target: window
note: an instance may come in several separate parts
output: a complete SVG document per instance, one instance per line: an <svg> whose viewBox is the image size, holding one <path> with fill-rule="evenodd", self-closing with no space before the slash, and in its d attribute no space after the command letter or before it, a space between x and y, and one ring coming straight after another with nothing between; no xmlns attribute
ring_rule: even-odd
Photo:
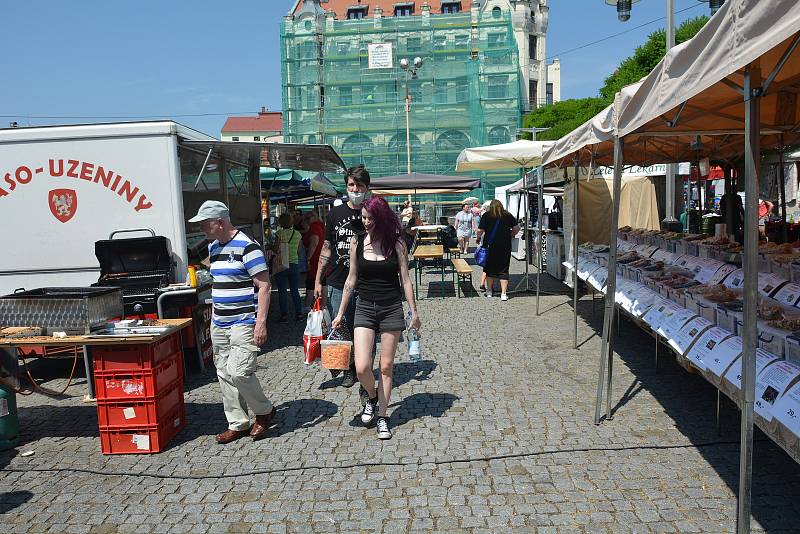
<svg viewBox="0 0 800 534"><path fill-rule="evenodd" d="M508 76L488 76L488 88L487 95L489 99L506 98L507 96L508 80Z"/></svg>
<svg viewBox="0 0 800 534"><path fill-rule="evenodd" d="M311 41L306 41L301 44L299 49L300 59L311 59L316 58L317 54L317 46L315 42Z"/></svg>
<svg viewBox="0 0 800 534"><path fill-rule="evenodd" d="M442 35L438 36L434 36L433 39L433 49L436 50L442 50L446 48L446 40L447 40L446 36L440 36Z"/></svg>
<svg viewBox="0 0 800 534"><path fill-rule="evenodd" d="M366 17L367 7L355 7L353 8L348 8L347 13L347 19L362 19Z"/></svg>
<svg viewBox="0 0 800 534"><path fill-rule="evenodd" d="M339 105L344 106L348 106L352 105L352 87L339 87Z"/></svg>
<svg viewBox="0 0 800 534"><path fill-rule="evenodd" d="M245 196L249 196L251 192L250 179L250 174L247 168L245 167L228 162L227 168L226 183L229 194Z"/></svg>
<svg viewBox="0 0 800 534"><path fill-rule="evenodd" d="M347 154L357 154L366 151L372 150L373 146L372 142L366 135L360 134L353 134L345 140L342 146L342 153Z"/></svg>
<svg viewBox="0 0 800 534"><path fill-rule="evenodd" d="M492 16L495 18L500 18L501 16L501 8L496 6L492 10Z"/></svg>
<svg viewBox="0 0 800 534"><path fill-rule="evenodd" d="M213 156L208 160L205 170L198 182L198 177L201 169L205 161L207 153L196 152L182 147L179 154L180 162L180 168L183 191L198 191L202 192L211 191L221 191L219 168L219 162L217 158ZM234 137L233 140L238 140L238 137Z"/></svg>
<svg viewBox="0 0 800 534"><path fill-rule="evenodd" d="M504 32L500 33L489 33L487 36L487 44L489 48L499 48L504 46L506 34Z"/></svg>
<svg viewBox="0 0 800 534"><path fill-rule="evenodd" d="M529 83L529 100L528 98L529 109L537 109L538 82L534 80L530 80Z"/></svg>
<svg viewBox="0 0 800 534"><path fill-rule="evenodd" d="M421 38L415 37L408 37L406 43L406 47L408 52L415 52L421 50Z"/></svg>
<svg viewBox="0 0 800 534"><path fill-rule="evenodd" d="M259 141L261 140L260 136L254 136L253 141Z"/></svg>
<svg viewBox="0 0 800 534"><path fill-rule="evenodd" d="M537 59L537 36L529 35L529 58L535 60Z"/></svg>
<svg viewBox="0 0 800 534"><path fill-rule="evenodd" d="M553 84L551 83L546 83L546 104L548 105L552 105L553 103Z"/></svg>
<svg viewBox="0 0 800 534"><path fill-rule="evenodd" d="M469 46L470 40L470 36L467 34L460 34L455 36L455 44L456 48L465 48Z"/></svg>
<svg viewBox="0 0 800 534"><path fill-rule="evenodd" d="M457 103L464 103L468 101L469 97L469 84L466 79L462 79L457 81L456 85L455 94L455 98Z"/></svg>
<svg viewBox="0 0 800 534"><path fill-rule="evenodd" d="M501 144L511 142L510 134L508 129L504 127L494 127L489 131L488 136L488 141L490 145Z"/></svg>
<svg viewBox="0 0 800 534"><path fill-rule="evenodd" d="M446 1L442 1L441 6L441 14L455 13L459 13L461 10L461 2Z"/></svg>
<svg viewBox="0 0 800 534"><path fill-rule="evenodd" d="M237 136L233 136L231 139L236 142L239 141L239 137Z"/></svg>
<svg viewBox="0 0 800 534"><path fill-rule="evenodd" d="M413 15L414 9L414 3L410 4L395 5L394 12L394 16L398 17L401 16L409 16Z"/></svg>
<svg viewBox="0 0 800 534"><path fill-rule="evenodd" d="M306 109L310 110L314 110L318 108L318 100L316 88L311 87L307 90L306 97Z"/></svg>

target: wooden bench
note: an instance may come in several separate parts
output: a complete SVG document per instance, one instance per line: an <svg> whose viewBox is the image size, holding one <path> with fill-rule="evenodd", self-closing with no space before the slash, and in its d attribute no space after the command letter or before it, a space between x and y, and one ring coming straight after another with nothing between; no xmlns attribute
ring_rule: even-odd
<svg viewBox="0 0 800 534"><path fill-rule="evenodd" d="M461 250L457 247L453 247L455 248L448 248L448 253L451 258L460 258L461 254Z"/></svg>
<svg viewBox="0 0 800 534"><path fill-rule="evenodd" d="M451 261L454 271L453 275L458 297L460 298L461 294L461 283L468 280L471 285L472 283L472 278L473 270L466 261L466 260L458 258L453 258Z"/></svg>

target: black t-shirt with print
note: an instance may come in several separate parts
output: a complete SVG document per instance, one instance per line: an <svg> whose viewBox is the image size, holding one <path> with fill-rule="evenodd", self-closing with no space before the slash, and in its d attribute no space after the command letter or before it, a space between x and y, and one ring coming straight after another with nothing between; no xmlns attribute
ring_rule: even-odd
<svg viewBox="0 0 800 534"><path fill-rule="evenodd" d="M325 240L330 242L332 247L332 257L329 265L331 265L327 274L327 284L339 289L343 288L349 269L350 238L365 231L361 220L361 209L350 208L348 204L344 203L331 209L326 219Z"/></svg>

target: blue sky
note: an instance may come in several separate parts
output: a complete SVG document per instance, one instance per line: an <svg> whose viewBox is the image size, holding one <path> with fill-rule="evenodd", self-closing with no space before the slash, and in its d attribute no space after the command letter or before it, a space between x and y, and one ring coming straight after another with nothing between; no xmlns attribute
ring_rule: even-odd
<svg viewBox="0 0 800 534"><path fill-rule="evenodd" d="M0 33L0 126L16 120L22 125L63 124L167 117L217 137L227 114L255 112L264 104L271 110L281 109L279 22L293 4L293 0L179 1L147 0L114 2L90 0L67 2L56 0L6 1L0 10L4 31ZM639 29L632 28L665 16L665 0L644 0L634 5L631 20L625 23L617 21L615 9L600 0L550 0L547 56L562 59L562 99L596 95L606 76L652 32L664 25L663 19ZM708 4L693 0L675 0L676 24L690 17L708 13ZM622 32L627 33L571 52L566 51Z"/></svg>

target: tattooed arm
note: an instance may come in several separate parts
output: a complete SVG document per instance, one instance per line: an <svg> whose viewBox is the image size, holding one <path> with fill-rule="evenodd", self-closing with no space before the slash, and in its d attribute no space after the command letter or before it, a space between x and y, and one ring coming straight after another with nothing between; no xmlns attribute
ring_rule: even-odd
<svg viewBox="0 0 800 534"><path fill-rule="evenodd" d="M330 241L326 240L323 243L320 254L317 271L315 275L315 280L314 295L315 299L323 297L322 292L322 286L321 282L322 276L326 269L332 258L332 247Z"/></svg>

